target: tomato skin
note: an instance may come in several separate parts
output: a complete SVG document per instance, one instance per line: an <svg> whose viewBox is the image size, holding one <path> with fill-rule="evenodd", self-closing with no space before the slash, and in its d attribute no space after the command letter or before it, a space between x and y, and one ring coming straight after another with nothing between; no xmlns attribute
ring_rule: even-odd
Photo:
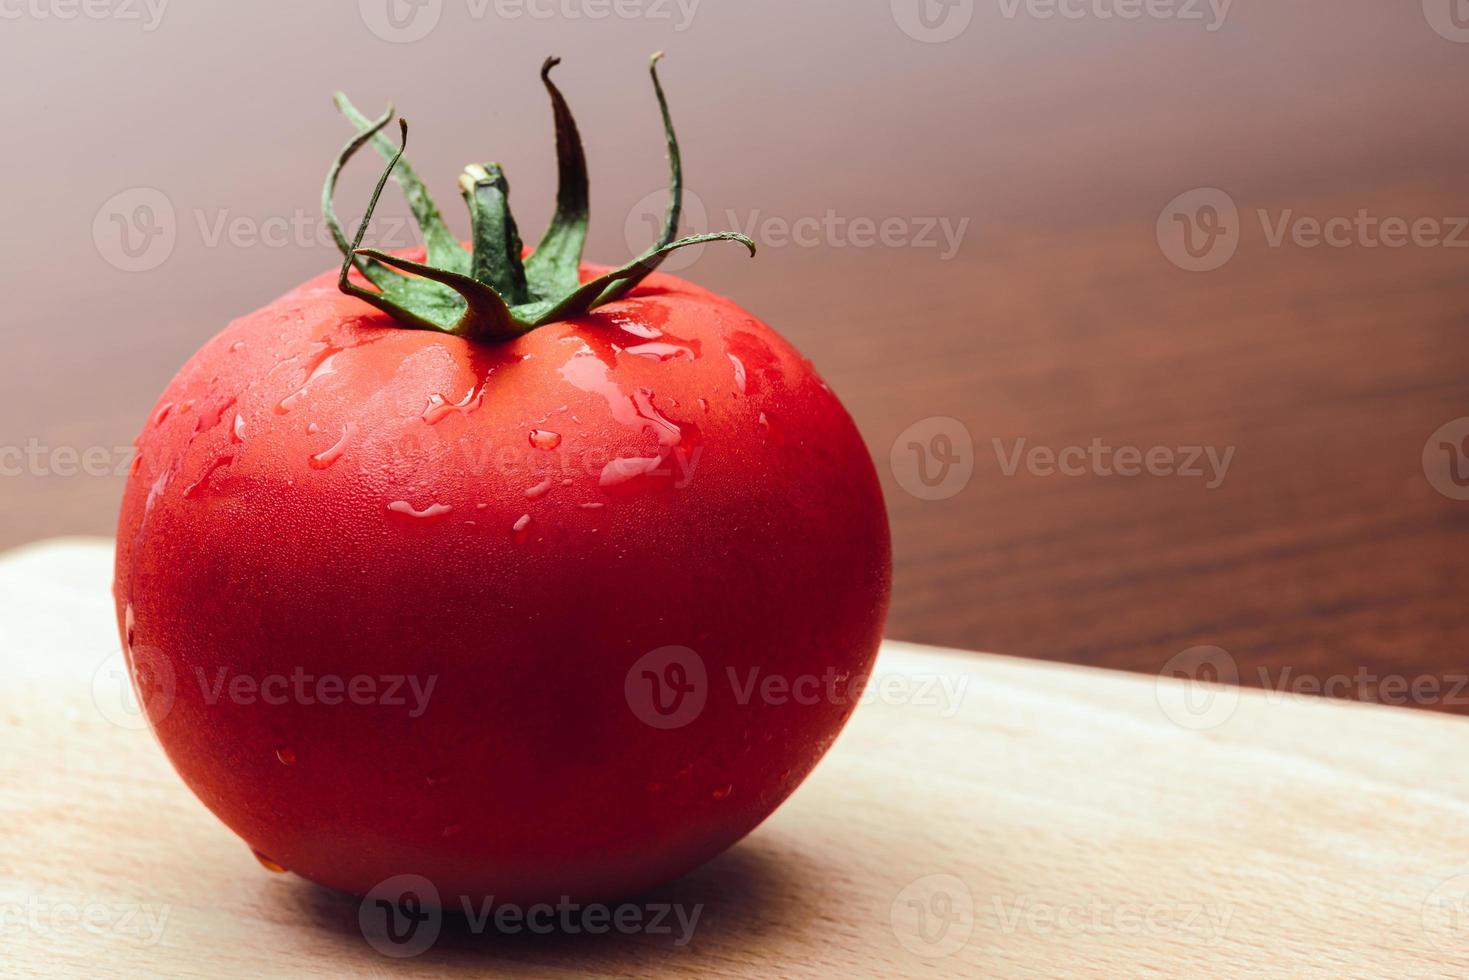
<svg viewBox="0 0 1469 980"><path fill-rule="evenodd" d="M159 741L192 791L259 854L316 882L360 895L404 872L429 877L447 906L468 895L518 902L624 897L693 869L748 834L799 785L838 734L874 661L888 604L892 560L885 511L872 461L845 409L794 349L735 304L671 276L653 275L627 299L495 347L405 328L337 290L333 273L226 327L178 373L139 439L139 462L127 486L118 533L115 600L129 661ZM688 647L707 671L704 708L679 728L648 725L630 702L629 673L653 650Z"/></svg>

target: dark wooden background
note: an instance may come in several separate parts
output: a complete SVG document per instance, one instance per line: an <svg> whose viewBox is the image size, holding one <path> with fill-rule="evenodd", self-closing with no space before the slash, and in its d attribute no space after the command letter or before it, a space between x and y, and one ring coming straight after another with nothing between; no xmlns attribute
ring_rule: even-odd
<svg viewBox="0 0 1469 980"><path fill-rule="evenodd" d="M1229 650L1246 684L1346 674L1453 677L1469 674L1464 601L1469 573L1469 505L1437 493L1422 466L1423 445L1440 425L1469 414L1469 247L1271 246L1255 213L1450 219L1469 214L1469 44L1439 36L1418 0L1236 5L1217 31L1187 20L1047 19L979 3L968 30L944 44L920 43L898 29L888 2L706 1L685 32L659 22L474 22L451 3L438 30L417 44L388 44L365 30L354 3L177 6L153 32L116 22L8 20L0 31L1 123L6 134L0 445L125 446L169 375L208 334L334 261L331 249L210 244L197 217L313 214L321 171L345 134L326 97L344 85L367 107L393 96L415 123L415 161L454 214L453 176L471 159L505 159L525 226L544 221L552 194L549 126L534 70L544 52L567 56L561 79L581 115L596 178L595 256L623 256L640 199L661 185L661 144L641 65L648 51L663 47L693 187L716 224L815 217L971 221L957 254L910 246L767 246L756 263L711 249L687 274L740 299L807 351L854 412L884 476L896 545L896 591L888 634L903 639L1152 672L1199 644ZM1004 474L992 444L1024 437L1031 446L1213 447L1235 453L1219 488L1183 477ZM121 481L30 474L0 479L0 547L60 533L110 533ZM114 269L90 229L109 195L138 185L162 189L178 211L178 243L167 262L144 274ZM1239 207L1237 254L1214 272L1184 272L1164 256L1154 225L1174 195L1199 187L1223 188ZM973 439L972 480L943 501L912 497L892 472L890 450L901 432L934 417L956 418ZM1439 695L1414 702L1467 712L1469 705ZM360 173L343 193L358 201L371 175Z"/></svg>

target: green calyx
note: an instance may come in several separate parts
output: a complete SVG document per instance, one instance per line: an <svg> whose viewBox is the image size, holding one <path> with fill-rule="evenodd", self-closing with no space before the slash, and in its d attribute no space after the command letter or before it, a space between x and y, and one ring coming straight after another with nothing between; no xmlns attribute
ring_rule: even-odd
<svg viewBox="0 0 1469 980"><path fill-rule="evenodd" d="M572 318L624 297L660 265L667 254L682 247L720 240L740 241L754 255L757 247L747 236L728 232L676 239L682 206L683 180L679 147L658 73L660 54L653 57L650 69L666 132L670 171L670 200L659 242L632 262L591 282L581 283L580 267L589 221L589 183L582 141L568 105L549 75L560 59L547 58L540 73L552 101L556 132L559 184L556 212L536 251L524 258L521 237L509 207L509 186L499 164L471 164L458 181L471 215L473 250L466 250L448 228L421 180L403 157L407 136L407 120L400 119L401 143L396 146L383 132L395 116L392 105L377 120L368 120L339 92L335 105L358 131L330 167L322 194L323 215L344 258L338 288L391 315L406 328L444 331L471 340L491 342L511 339L548 323ZM372 215L390 176L398 183L420 228L426 247L426 262L419 263L361 245ZM349 241L332 206L336 185L344 166L369 142L387 162L354 239ZM349 276L354 267L374 288L363 287Z"/></svg>

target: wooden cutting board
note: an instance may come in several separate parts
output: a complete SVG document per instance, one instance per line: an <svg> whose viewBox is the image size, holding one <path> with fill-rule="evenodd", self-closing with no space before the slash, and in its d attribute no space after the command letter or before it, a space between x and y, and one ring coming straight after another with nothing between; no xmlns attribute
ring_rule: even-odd
<svg viewBox="0 0 1469 980"><path fill-rule="evenodd" d="M888 643L879 662L880 695L862 706L828 758L783 809L744 842L706 867L633 905L620 932L510 936L454 919L420 921L410 942L434 939L420 955L396 960L358 901L267 870L187 792L120 693L107 542L74 540L40 545L0 558L0 724L0 975L292 976L595 975L805 976L1214 975L1238 974L1458 976L1469 970L1469 794L1456 769L1469 747L1469 721L1405 710L1218 689L1150 678Z"/></svg>

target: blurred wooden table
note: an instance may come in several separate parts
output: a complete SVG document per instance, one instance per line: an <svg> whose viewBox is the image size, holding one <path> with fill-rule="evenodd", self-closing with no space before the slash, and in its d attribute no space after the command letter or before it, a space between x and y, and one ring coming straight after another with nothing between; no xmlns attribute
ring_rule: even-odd
<svg viewBox="0 0 1469 980"><path fill-rule="evenodd" d="M395 944L359 900L261 869L244 846L191 796L122 698L107 541L55 543L0 558L0 727L0 821L0 976L178 977L517 976L895 977L1144 975L1461 976L1469 969L1469 789L1451 775L1469 747L1469 721L1384 708L1287 697L890 642L881 653L871 693L829 755L792 799L748 839L700 870L625 905L653 928L528 936L431 917Z"/></svg>

